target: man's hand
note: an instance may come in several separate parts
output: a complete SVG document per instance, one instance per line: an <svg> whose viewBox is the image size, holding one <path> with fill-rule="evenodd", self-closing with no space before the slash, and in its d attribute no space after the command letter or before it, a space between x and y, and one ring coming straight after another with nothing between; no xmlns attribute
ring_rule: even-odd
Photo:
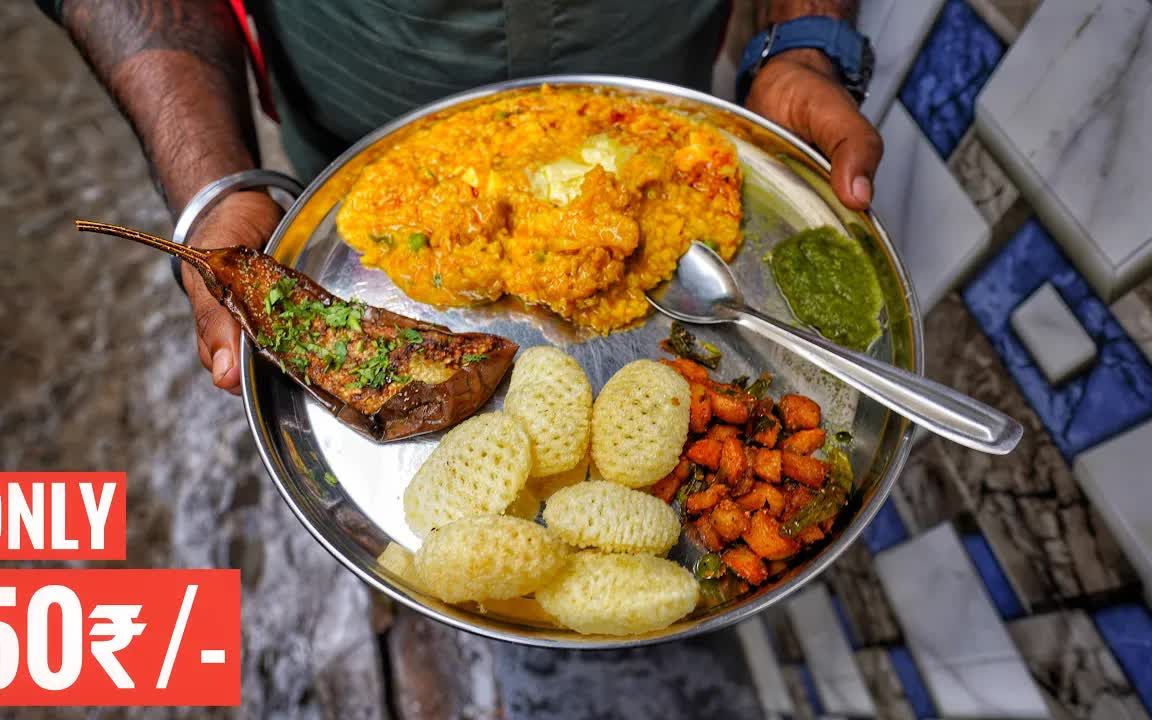
<svg viewBox="0 0 1152 720"><path fill-rule="evenodd" d="M847 207L857 210L867 210L873 198L873 180L883 152L883 143L875 128L859 111L855 101L840 83L834 64L819 50L799 49L782 53L769 60L754 78L746 103L749 109L790 130L817 147L832 162L832 185L838 197Z"/></svg>
<svg viewBox="0 0 1152 720"><path fill-rule="evenodd" d="M200 360L203 366L212 373L213 384L234 394L239 394L240 385L239 356L240 327L230 314L208 291L198 272L185 263L182 268L182 278L192 306ZM204 218L191 237L189 245L202 248L215 248L239 245L262 249L274 231L284 211L264 192L240 192L226 197Z"/></svg>

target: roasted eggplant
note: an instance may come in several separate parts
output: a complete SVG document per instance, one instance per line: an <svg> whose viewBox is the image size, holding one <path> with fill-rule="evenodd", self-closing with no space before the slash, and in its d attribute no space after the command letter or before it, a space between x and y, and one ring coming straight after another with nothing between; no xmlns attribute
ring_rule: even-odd
<svg viewBox="0 0 1152 720"><path fill-rule="evenodd" d="M387 310L337 298L303 274L282 265L262 252L240 246L209 250L189 248L155 236L114 225L78 220L77 229L127 238L175 255L198 270L211 293L231 312L262 355L278 365L343 422L375 440L388 441L449 428L476 412L490 399L510 367L519 346L503 337L479 333L454 333L444 326L414 320Z"/></svg>

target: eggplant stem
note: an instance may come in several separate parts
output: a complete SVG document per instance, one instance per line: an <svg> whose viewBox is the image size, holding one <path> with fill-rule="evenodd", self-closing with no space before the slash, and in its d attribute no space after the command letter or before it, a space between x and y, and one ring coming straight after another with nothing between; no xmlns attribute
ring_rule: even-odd
<svg viewBox="0 0 1152 720"><path fill-rule="evenodd" d="M207 259L208 255L205 251L185 246L160 237L136 230L116 225L93 221L76 219L75 224L77 230L97 233L125 238L160 250L175 256L191 265L201 272L213 273Z"/></svg>

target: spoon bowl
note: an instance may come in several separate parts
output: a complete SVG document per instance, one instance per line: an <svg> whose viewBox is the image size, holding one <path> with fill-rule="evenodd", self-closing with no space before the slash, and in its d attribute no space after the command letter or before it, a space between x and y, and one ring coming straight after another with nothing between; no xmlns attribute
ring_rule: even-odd
<svg viewBox="0 0 1152 720"><path fill-rule="evenodd" d="M719 255L697 241L682 257L672 279L648 295L648 300L658 311L683 322L702 324L733 323L755 332L793 352L892 410L930 431L968 447L992 454L1005 454L1016 448L1024 430L1018 422L993 408L936 382L880 361L868 355L844 349L817 335L792 328L747 306L738 284L729 267Z"/></svg>

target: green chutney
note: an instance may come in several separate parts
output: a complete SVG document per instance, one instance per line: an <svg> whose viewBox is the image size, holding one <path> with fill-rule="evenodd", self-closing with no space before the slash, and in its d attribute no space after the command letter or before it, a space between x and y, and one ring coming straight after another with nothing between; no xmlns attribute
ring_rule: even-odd
<svg viewBox="0 0 1152 720"><path fill-rule="evenodd" d="M864 352L881 333L879 318L884 302L877 275L862 247L852 238L848 238L832 227L824 226L802 231L780 242L763 258L769 263L778 286L798 319L838 345Z"/></svg>

